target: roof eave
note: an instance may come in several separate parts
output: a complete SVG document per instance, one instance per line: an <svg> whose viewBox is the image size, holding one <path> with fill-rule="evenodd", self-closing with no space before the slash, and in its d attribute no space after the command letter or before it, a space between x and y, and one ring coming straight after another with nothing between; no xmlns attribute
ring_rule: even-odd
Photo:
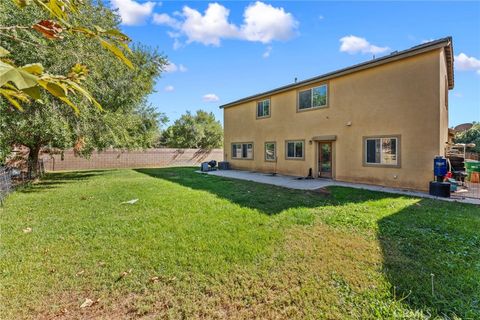
<svg viewBox="0 0 480 320"><path fill-rule="evenodd" d="M426 52L442 48L448 48L446 49L448 76L448 83L449 89L453 89L454 84L453 69L453 56L452 39L451 37L447 37L408 49L372 60L355 65L301 81L261 93L249 96L220 106L219 108L222 109L235 106L244 103L249 102L282 92L308 85L315 82L324 81L381 65L391 62L399 60Z"/></svg>

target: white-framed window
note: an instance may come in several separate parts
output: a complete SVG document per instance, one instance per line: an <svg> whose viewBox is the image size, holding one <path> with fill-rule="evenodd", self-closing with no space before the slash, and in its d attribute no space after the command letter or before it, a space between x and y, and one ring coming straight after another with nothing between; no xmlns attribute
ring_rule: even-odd
<svg viewBox="0 0 480 320"><path fill-rule="evenodd" d="M304 159L304 146L305 144L303 140L289 140L291 141L286 141L286 159Z"/></svg>
<svg viewBox="0 0 480 320"><path fill-rule="evenodd" d="M327 84L325 84L320 86L308 89L308 90L299 91L298 96L298 110L303 110L323 107L327 106L328 98L328 88Z"/></svg>
<svg viewBox="0 0 480 320"><path fill-rule="evenodd" d="M268 161L275 161L276 159L276 143L274 142L266 142L265 145L265 160Z"/></svg>
<svg viewBox="0 0 480 320"><path fill-rule="evenodd" d="M365 164L370 165L376 165L399 166L399 137L369 137L364 139L365 149Z"/></svg>
<svg viewBox="0 0 480 320"><path fill-rule="evenodd" d="M233 143L232 146L232 158L235 159L253 159L253 143Z"/></svg>
<svg viewBox="0 0 480 320"><path fill-rule="evenodd" d="M257 102L257 118L262 118L271 116L270 115L270 99L264 99L266 100L258 101Z"/></svg>

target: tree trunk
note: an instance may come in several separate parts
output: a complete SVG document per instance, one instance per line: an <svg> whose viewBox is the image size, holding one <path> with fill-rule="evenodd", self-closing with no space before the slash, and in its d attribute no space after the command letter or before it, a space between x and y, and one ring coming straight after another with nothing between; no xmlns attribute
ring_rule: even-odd
<svg viewBox="0 0 480 320"><path fill-rule="evenodd" d="M28 177L32 179L38 177L39 172L39 168L38 164L39 160L40 146L36 145L38 146L29 147L28 162Z"/></svg>

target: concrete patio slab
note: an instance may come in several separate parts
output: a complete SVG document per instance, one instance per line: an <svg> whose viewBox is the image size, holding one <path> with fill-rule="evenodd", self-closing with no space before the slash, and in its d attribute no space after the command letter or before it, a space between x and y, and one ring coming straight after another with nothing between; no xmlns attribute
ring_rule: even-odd
<svg viewBox="0 0 480 320"><path fill-rule="evenodd" d="M480 199L455 197L447 198L436 197L424 192L406 190L402 189L353 183L343 182L326 179L308 179L291 176L279 175L275 175L257 172L234 170L217 170L215 171L204 172L196 171L199 173L228 178L251 181L260 183L273 185L287 188L303 190L314 190L320 188L331 186L338 186L384 192L404 195L424 198L428 198L446 201L467 203L480 205Z"/></svg>

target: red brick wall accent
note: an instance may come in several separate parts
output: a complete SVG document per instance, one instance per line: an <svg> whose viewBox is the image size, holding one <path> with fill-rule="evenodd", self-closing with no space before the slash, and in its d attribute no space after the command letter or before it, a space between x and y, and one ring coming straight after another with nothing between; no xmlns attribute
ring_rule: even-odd
<svg viewBox="0 0 480 320"><path fill-rule="evenodd" d="M159 149L152 149L131 151L111 150L99 152L94 152L89 159L78 157L75 156L72 150L65 151L63 161L60 155L51 156L46 154L42 156L47 171L73 170L96 169L131 168L156 167L181 166L193 166L198 165L202 162L212 160L223 161L223 149L204 150L196 149L183 149L161 148Z"/></svg>

